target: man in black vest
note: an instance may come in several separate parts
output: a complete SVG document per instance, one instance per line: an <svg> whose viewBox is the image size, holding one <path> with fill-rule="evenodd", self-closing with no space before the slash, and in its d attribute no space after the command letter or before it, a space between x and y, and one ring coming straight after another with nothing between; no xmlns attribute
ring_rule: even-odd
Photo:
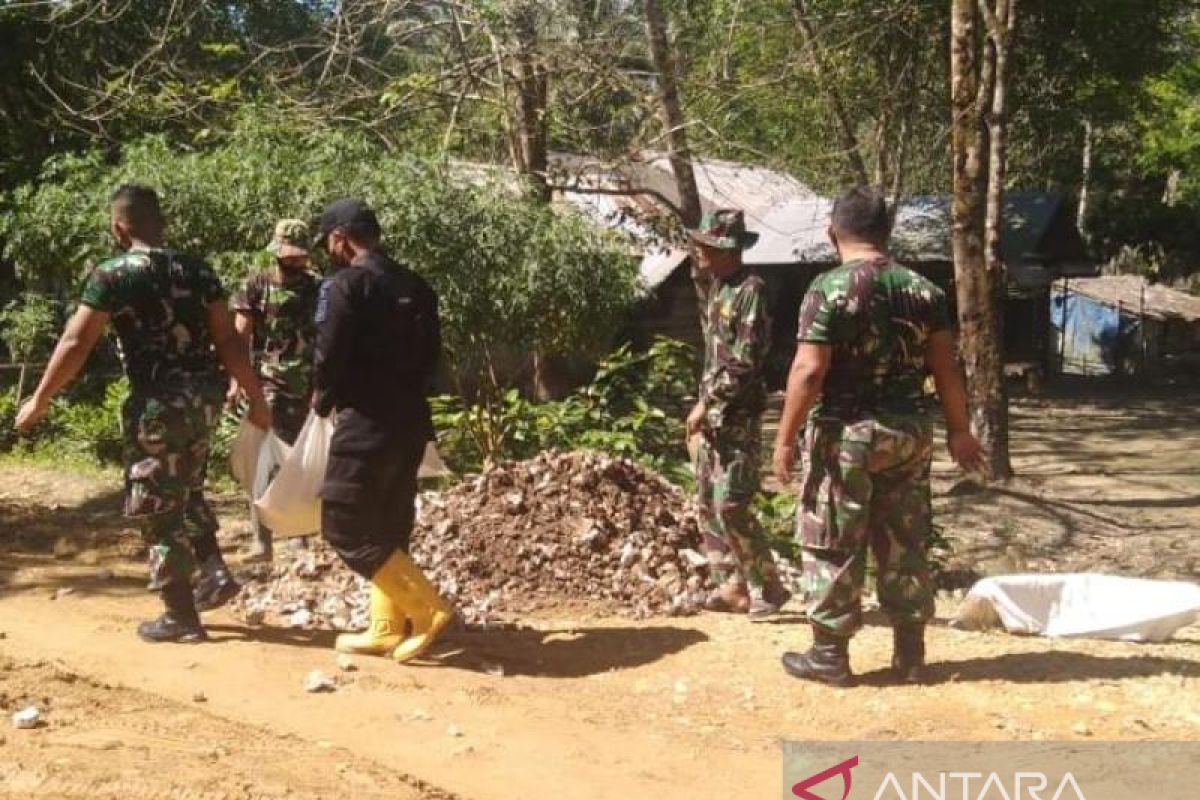
<svg viewBox="0 0 1200 800"><path fill-rule="evenodd" d="M452 618L453 612L407 554L414 519L418 469L426 446L434 434L428 401L440 348L437 296L419 275L388 257L381 248L381 230L374 212L361 200L341 199L328 206L320 218L317 247L324 247L340 270L322 285L318 299L313 408L322 417L336 411L336 424L322 493L322 534L351 569L371 580L370 625L364 633L338 636L337 651L391 656L400 662L421 654Z"/></svg>

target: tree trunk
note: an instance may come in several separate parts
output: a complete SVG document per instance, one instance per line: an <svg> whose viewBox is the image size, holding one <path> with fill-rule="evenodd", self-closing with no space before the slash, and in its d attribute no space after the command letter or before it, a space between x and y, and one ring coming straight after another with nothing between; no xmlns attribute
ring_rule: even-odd
<svg viewBox="0 0 1200 800"><path fill-rule="evenodd" d="M1012 473L1009 451L1008 408L1004 370L1004 311L1008 283L1006 266L1002 257L1003 203L1007 161L1007 87L1010 47L1015 24L1015 0L995 0L995 12L986 14L989 45L985 50L992 63L987 71L991 78L991 93L988 117L989 168L985 222L985 264L993 295L991 328L991 337L997 345L998 359L986 367L994 372L987 384L998 385L998 396L985 398L989 408L988 423L991 438L986 442L994 478L1007 479Z"/></svg>
<svg viewBox="0 0 1200 800"><path fill-rule="evenodd" d="M548 161L546 123L545 117L547 104L548 82L547 74L538 52L536 8L521 10L515 22L518 45L514 60L514 69L516 76L516 117L518 132L518 146L521 162L518 166L519 171L528 183L535 197L543 203L550 203L551 195L547 174Z"/></svg>
<svg viewBox="0 0 1200 800"><path fill-rule="evenodd" d="M837 131L840 145L845 155L852 179L865 186L870 184L868 173L852 120L840 93L832 80L831 71L820 49L816 32L812 25L806 0L793 0L796 23L813 62L814 72L822 92L827 98ZM880 187L884 178L880 177Z"/></svg>
<svg viewBox="0 0 1200 800"><path fill-rule="evenodd" d="M1081 177L1077 213L1077 226L1086 243L1090 239L1087 226L1090 209L1090 195L1092 175L1093 145L1094 133L1090 119L1084 119L1084 139L1082 156Z"/></svg>
<svg viewBox="0 0 1200 800"><path fill-rule="evenodd" d="M993 273L988 269L984 238L987 176L980 77L983 65L978 47L979 23L975 0L952 0L951 65L953 181L952 228L960 335L960 352L965 370L972 425L989 459L993 476L1006 476L1008 461L1004 438L1006 407L1004 392L1002 341L998 338L1001 309Z"/></svg>
<svg viewBox="0 0 1200 800"><path fill-rule="evenodd" d="M684 115L678 89L674 55L670 44L666 17L658 0L644 0L645 23L651 56L658 79L658 112L666 133L669 157L680 201L681 221L685 227L692 227L698 224L702 215L702 206L693 168ZM711 281L697 272L694 265L691 272L696 293L699 318L703 330L705 326L707 302Z"/></svg>
<svg viewBox="0 0 1200 800"><path fill-rule="evenodd" d="M666 132L669 157L679 193L683 225L691 227L698 223L702 212L700 199L693 168L685 121L678 90L674 56L670 44L666 18L658 0L644 0L645 21L651 56L658 78L659 114Z"/></svg>

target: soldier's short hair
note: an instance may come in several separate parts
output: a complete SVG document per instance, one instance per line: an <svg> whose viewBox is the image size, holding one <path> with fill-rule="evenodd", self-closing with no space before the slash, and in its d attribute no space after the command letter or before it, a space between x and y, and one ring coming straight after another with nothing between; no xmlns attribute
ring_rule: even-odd
<svg viewBox="0 0 1200 800"><path fill-rule="evenodd" d="M154 189L146 185L129 183L120 185L110 196L110 207L114 216L135 230L142 230L162 223L163 217L158 195Z"/></svg>
<svg viewBox="0 0 1200 800"><path fill-rule="evenodd" d="M859 186L850 190L834 203L832 214L832 226L838 237L876 244L884 244L891 234L891 221L886 200L882 194L867 187Z"/></svg>

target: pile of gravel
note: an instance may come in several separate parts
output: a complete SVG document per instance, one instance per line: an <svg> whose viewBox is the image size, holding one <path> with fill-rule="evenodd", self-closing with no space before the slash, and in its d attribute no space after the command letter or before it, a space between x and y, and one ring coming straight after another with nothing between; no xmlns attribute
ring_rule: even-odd
<svg viewBox="0 0 1200 800"><path fill-rule="evenodd" d="M549 609L622 614L637 617L693 613L699 610L710 586L694 510L689 498L657 474L630 461L590 452L549 452L527 461L500 465L445 492L423 494L411 553L468 624L495 624L513 620L526 613ZM366 624L366 583L346 569L322 541L298 552L281 548L275 564L252 572L235 606L252 622L269 620L304 627L354 628Z"/></svg>

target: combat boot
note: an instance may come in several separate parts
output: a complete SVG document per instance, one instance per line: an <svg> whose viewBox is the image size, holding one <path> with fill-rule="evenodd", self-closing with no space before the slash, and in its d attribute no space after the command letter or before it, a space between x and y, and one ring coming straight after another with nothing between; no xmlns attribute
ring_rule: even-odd
<svg viewBox="0 0 1200 800"><path fill-rule="evenodd" d="M156 620L141 623L137 629L138 636L145 641L153 643L171 642L184 643L193 643L206 641L208 637L202 625L194 603L191 587L186 581L178 580L160 590L167 610Z"/></svg>
<svg viewBox="0 0 1200 800"><path fill-rule="evenodd" d="M393 652L405 637L406 616L396 597L386 593L375 580L379 578L378 572L373 578L370 589L370 614L368 628L363 632L356 634L341 634L336 639L335 648L338 652L369 655L387 655Z"/></svg>
<svg viewBox="0 0 1200 800"><path fill-rule="evenodd" d="M853 676L850 667L848 652L849 638L835 635L816 625L812 625L814 643L806 653L786 652L781 659L786 672L796 678L815 681L842 687L852 684Z"/></svg>
<svg viewBox="0 0 1200 800"><path fill-rule="evenodd" d="M453 619L454 615L453 609L444 601L430 581L406 553L396 550L387 562L401 582L399 588L410 626L408 634L392 652L392 658L398 662L405 662L422 654Z"/></svg>
<svg viewBox="0 0 1200 800"><path fill-rule="evenodd" d="M894 645L892 668L898 680L903 683L917 684L923 682L925 675L925 646L924 637L925 625L917 623L896 624L893 631Z"/></svg>
<svg viewBox="0 0 1200 800"><path fill-rule="evenodd" d="M226 604L240 592L241 586L235 579L220 554L209 555L202 564L194 595L194 607L202 612L216 609Z"/></svg>

